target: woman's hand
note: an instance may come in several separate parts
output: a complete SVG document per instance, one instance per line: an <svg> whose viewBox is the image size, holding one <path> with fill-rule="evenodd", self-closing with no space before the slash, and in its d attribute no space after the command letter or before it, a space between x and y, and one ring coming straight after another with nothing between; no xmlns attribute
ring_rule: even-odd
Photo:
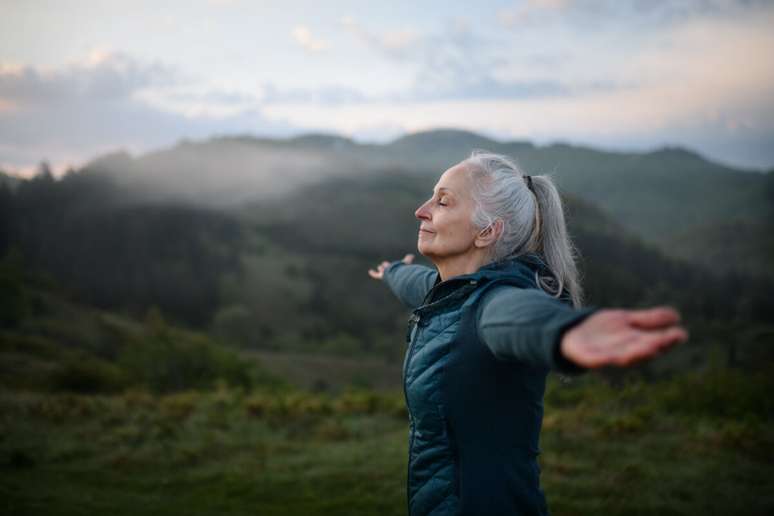
<svg viewBox="0 0 774 516"><path fill-rule="evenodd" d="M379 280L383 280L384 271L390 264L392 262L384 261L378 265L376 269L372 269L368 270L368 274L373 278ZM412 254L406 254L402 260L403 263L407 264L411 264L413 261L415 256Z"/></svg>
<svg viewBox="0 0 774 516"><path fill-rule="evenodd" d="M680 314L668 306L637 310L609 309L600 310L566 332L561 341L561 351L564 356L582 367L595 368L609 365L626 366L651 358L674 345L688 340L688 332L679 325Z"/></svg>

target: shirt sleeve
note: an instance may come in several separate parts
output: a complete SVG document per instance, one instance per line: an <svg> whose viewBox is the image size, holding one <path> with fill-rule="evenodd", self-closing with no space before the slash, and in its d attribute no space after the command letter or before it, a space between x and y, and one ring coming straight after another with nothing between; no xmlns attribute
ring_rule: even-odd
<svg viewBox="0 0 774 516"><path fill-rule="evenodd" d="M587 369L574 363L562 355L560 349L561 340L565 332L599 309L595 307L575 309L537 289L522 289L511 286L500 286L487 292L479 305L478 320L478 335L498 359L523 363L532 367L547 369L570 375L584 373Z"/></svg>
<svg viewBox="0 0 774 516"><path fill-rule="evenodd" d="M407 264L399 260L393 262L385 269L383 279L391 290L406 307L413 309L421 305L425 297L434 285L438 277L437 271L431 268L425 266L413 264Z"/></svg>

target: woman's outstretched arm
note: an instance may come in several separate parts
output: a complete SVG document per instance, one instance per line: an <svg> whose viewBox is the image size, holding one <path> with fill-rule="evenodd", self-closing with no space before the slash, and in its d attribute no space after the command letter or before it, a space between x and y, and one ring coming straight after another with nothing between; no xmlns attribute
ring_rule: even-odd
<svg viewBox="0 0 774 516"><path fill-rule="evenodd" d="M406 254L402 260L397 260L392 262L384 261L376 268L368 271L369 276L378 280L383 280L403 304L411 309L420 306L425 297L437 280L438 274L436 270L425 266L412 264L414 258L414 254Z"/></svg>
<svg viewBox="0 0 774 516"><path fill-rule="evenodd" d="M538 290L500 287L487 294L479 307L478 330L481 339L499 359L523 363L533 367L549 369L568 374L576 374L589 369L609 365L626 366L652 357L673 345L688 339L687 333L679 324L679 315L672 308L657 308L645 310L603 309L596 308L574 309Z"/></svg>
<svg viewBox="0 0 774 516"><path fill-rule="evenodd" d="M501 286L493 289L485 294L478 307L477 322L477 331L480 339L499 360L518 362L533 368L553 370L565 374L577 374L586 370L561 355L560 345L563 336L568 329L578 324L595 312L596 308L588 308L577 310L537 289L526 289L510 286Z"/></svg>

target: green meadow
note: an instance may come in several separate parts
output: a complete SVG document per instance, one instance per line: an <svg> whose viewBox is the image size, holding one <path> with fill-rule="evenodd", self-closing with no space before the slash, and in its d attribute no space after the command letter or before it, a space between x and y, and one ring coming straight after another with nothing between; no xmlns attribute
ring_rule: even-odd
<svg viewBox="0 0 774 516"><path fill-rule="evenodd" d="M151 514L372 515L405 514L407 421L402 393L347 389L337 394L320 394L293 388L244 390L219 383L213 390L155 394L139 389L111 395L93 395L7 391L0 393L0 497L4 514L76 515L81 514ZM652 383L630 382L614 387L591 374L563 381L552 375L547 391L540 457L542 483L553 515L613 514L618 515L770 514L774 508L774 481L770 473L774 447L772 420L774 377L771 370L753 374L718 368Z"/></svg>

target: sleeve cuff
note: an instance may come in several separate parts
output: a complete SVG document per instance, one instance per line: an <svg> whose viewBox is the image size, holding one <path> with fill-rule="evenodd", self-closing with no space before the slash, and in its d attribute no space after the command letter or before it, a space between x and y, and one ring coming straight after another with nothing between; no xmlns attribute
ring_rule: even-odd
<svg viewBox="0 0 774 516"><path fill-rule="evenodd" d="M396 261L392 261L385 269L384 272L387 273L389 272L397 266L401 265L405 265L405 263L401 260L394 260Z"/></svg>
<svg viewBox="0 0 774 516"><path fill-rule="evenodd" d="M576 325L579 324L589 316L599 310L594 307L585 309L577 314L578 315L564 323L560 328L556 339L553 344L552 357L554 364L554 368L557 372L568 375L579 375L588 371L588 368L579 365L564 356L561 352L561 342L566 332Z"/></svg>
<svg viewBox="0 0 774 516"><path fill-rule="evenodd" d="M401 260L397 260L392 262L384 269L383 274L383 279L388 286L395 292L395 287L392 282L392 274L397 267L405 264Z"/></svg>

